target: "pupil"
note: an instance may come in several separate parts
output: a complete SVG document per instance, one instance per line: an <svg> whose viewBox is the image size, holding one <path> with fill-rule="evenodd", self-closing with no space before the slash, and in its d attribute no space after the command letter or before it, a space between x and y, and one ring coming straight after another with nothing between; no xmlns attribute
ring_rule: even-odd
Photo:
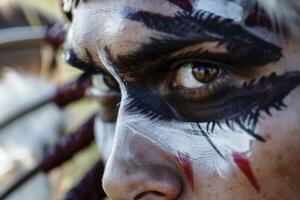
<svg viewBox="0 0 300 200"><path fill-rule="evenodd" d="M197 67L193 67L192 71L195 78L199 81L203 83L207 83L211 81L216 78L217 74L218 76L219 69L214 67L204 66L195 66Z"/></svg>

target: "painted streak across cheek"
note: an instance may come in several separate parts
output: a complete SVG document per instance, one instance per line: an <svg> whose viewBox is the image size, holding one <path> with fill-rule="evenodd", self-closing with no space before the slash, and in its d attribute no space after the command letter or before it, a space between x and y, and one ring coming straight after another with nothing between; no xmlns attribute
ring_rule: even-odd
<svg viewBox="0 0 300 200"><path fill-rule="evenodd" d="M248 159L242 154L238 153L234 153L233 156L234 163L236 164L241 171L247 178L258 194L259 192L260 194L261 189L254 174Z"/></svg>
<svg viewBox="0 0 300 200"><path fill-rule="evenodd" d="M190 156L188 153L184 153L179 151L178 154L178 160L180 163L183 169L187 179L193 190L194 183L194 179L193 168Z"/></svg>

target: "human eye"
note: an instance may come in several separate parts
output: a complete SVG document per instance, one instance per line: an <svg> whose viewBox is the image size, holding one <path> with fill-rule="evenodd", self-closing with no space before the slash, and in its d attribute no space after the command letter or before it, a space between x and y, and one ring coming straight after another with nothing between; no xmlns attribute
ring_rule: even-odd
<svg viewBox="0 0 300 200"><path fill-rule="evenodd" d="M202 122L221 121L230 119L243 113L248 113L251 108L251 100L253 103L253 98L257 91L251 87L247 87L243 86L251 82L251 77L250 72L246 68L247 73L242 72L242 67L238 71L236 66L230 65L225 62L211 59L194 58L192 59L184 59L170 63L172 69L168 71L169 74L166 79L168 89L164 96L169 105L174 109L180 121L193 122Z"/></svg>
<svg viewBox="0 0 300 200"><path fill-rule="evenodd" d="M183 64L177 72L175 81L173 83L173 87L180 87L188 89L194 89L201 88L207 84L213 81L219 76L222 71L220 68L214 66L207 63L194 62L191 62Z"/></svg>
<svg viewBox="0 0 300 200"><path fill-rule="evenodd" d="M99 74L92 75L92 86L93 84L92 92L94 96L106 96L115 95L119 95L119 87L117 81L110 75L103 73L97 73Z"/></svg>
<svg viewBox="0 0 300 200"><path fill-rule="evenodd" d="M103 72L104 73L98 73L94 75L92 75L92 86L90 90L90 94L93 98L93 99L97 101L99 108L99 115L103 121L108 122L115 122L117 117L117 113L118 113L121 96L120 90L117 82L112 76L108 74Z"/></svg>
<svg viewBox="0 0 300 200"><path fill-rule="evenodd" d="M171 80L169 86L169 88L173 96L177 96L178 98L182 98L186 100L194 101L201 100L201 98L205 98L214 94L226 86L231 82L229 80L233 81L232 77L233 75L230 71L228 66L222 63L199 60L193 61L189 61L183 61L175 63L174 66L175 71L173 72Z"/></svg>

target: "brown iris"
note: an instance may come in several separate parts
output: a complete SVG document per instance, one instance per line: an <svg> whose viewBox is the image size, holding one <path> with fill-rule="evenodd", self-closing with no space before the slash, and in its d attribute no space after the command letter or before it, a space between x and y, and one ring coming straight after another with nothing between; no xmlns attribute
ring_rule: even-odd
<svg viewBox="0 0 300 200"><path fill-rule="evenodd" d="M202 83L208 83L212 81L219 75L221 69L207 65L197 64L199 63L194 63L194 67L192 69L193 76L194 76L196 80Z"/></svg>

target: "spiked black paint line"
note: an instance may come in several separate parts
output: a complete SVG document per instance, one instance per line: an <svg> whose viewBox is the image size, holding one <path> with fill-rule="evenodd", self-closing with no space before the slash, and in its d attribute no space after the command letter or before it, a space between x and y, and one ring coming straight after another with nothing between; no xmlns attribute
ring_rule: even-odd
<svg viewBox="0 0 300 200"><path fill-rule="evenodd" d="M212 115L207 114L203 119L205 121L212 119L216 119L216 114L220 119L225 118L233 118L242 114L243 115L251 111L252 115L248 115L243 117L243 121L250 118L259 118L259 111L264 111L270 115L270 108L274 108L278 110L284 107L283 100L288 94L300 84L300 72L296 71L288 72L283 75L277 75L274 73L267 77L262 77L257 84L255 80L253 80L244 84L241 88L237 87L233 87L226 89L227 91L223 96L221 101L214 101L213 99L207 100L207 103L202 102L203 106L198 107L205 113L210 113L204 111L208 110L214 110ZM231 107L235 105L234 109L229 109L218 111L216 110L226 105ZM251 125L251 121L247 123ZM242 102L237 105L238 102Z"/></svg>
<svg viewBox="0 0 300 200"><path fill-rule="evenodd" d="M214 127L215 123L219 122L222 127L223 123L233 130L235 124L252 136L260 141L264 141L263 138L255 133L255 128L262 111L271 116L270 108L274 108L279 111L285 107L283 100L291 91L300 85L300 71L295 71L293 72L288 72L284 75L280 75L273 74L268 77L263 77L257 82L254 80L244 84L243 87L228 87L227 89L220 91L224 94L215 98L211 98L193 105L185 104L185 109L190 110L194 110L194 114L192 117L189 112L182 116L186 121L203 122L212 122ZM173 101L177 104L172 106L177 107L184 102L177 99Z"/></svg>
<svg viewBox="0 0 300 200"><path fill-rule="evenodd" d="M180 38L182 40L188 41L192 44L207 42L218 42L221 44L227 44L226 48L231 54L236 53L244 53L243 55L254 55L259 56L261 62L256 65L263 65L279 59L282 57L281 48L267 42L245 30L242 26L230 19L226 19L208 12L200 10L200 11L177 13L174 17L165 16L144 11L140 11L128 14L127 18L133 21L140 22L150 29L161 32L161 33L170 34L170 37ZM239 44L239 48L235 45L230 44ZM250 52L242 52L250 49ZM243 46L246 48L241 48ZM243 56L241 60L245 57Z"/></svg>
<svg viewBox="0 0 300 200"><path fill-rule="evenodd" d="M192 47L196 45L211 43L220 49L225 48L226 52L222 51L218 52L211 52L203 47L185 54L193 54L199 58L210 60L216 60L222 63L235 67L251 68L256 67L260 67L270 63L278 61L282 57L281 48L265 41L244 30L242 26L229 19L225 19L207 12L201 11L190 13L179 13L172 17L164 16L142 11L127 14L128 19L142 23L150 29L169 34L170 35L162 34L151 37L149 42L140 45L142 46L130 55L119 55L117 60L116 65L123 68L134 69L135 72L148 68L154 68L159 65L159 70L165 62L174 53L178 54L182 50L188 47ZM178 59L183 55L180 55Z"/></svg>
<svg viewBox="0 0 300 200"><path fill-rule="evenodd" d="M159 103L164 106L168 104L168 111L166 111L166 117L162 115L159 108L153 109L158 101L165 100L161 98L154 101L150 108L145 101L141 101L144 97L140 96L140 101L135 101L128 105L127 109L132 109L148 116L150 120L173 120L184 121L190 123L207 123L207 127L206 134L203 134L206 131L201 128L190 134L196 135L200 133L205 137L212 133L216 124L221 128L225 125L234 131L234 125L238 126L247 133L256 139L263 142L266 140L255 132L255 128L258 122L261 113L264 112L271 116L270 109L274 108L279 111L285 107L283 100L290 92L300 85L300 71L294 71L281 75L271 74L270 76L261 78L257 83L253 80L245 84L241 87L230 87L225 95L220 99L211 99L206 102L202 102L193 107L194 114L198 114L191 117L192 113L188 112L185 116L178 110L178 106L169 101L165 103ZM191 107L186 103L177 99L174 101L186 108ZM177 111L176 115L172 112L173 110ZM217 148L208 140L215 149ZM221 152L216 151L221 155Z"/></svg>

